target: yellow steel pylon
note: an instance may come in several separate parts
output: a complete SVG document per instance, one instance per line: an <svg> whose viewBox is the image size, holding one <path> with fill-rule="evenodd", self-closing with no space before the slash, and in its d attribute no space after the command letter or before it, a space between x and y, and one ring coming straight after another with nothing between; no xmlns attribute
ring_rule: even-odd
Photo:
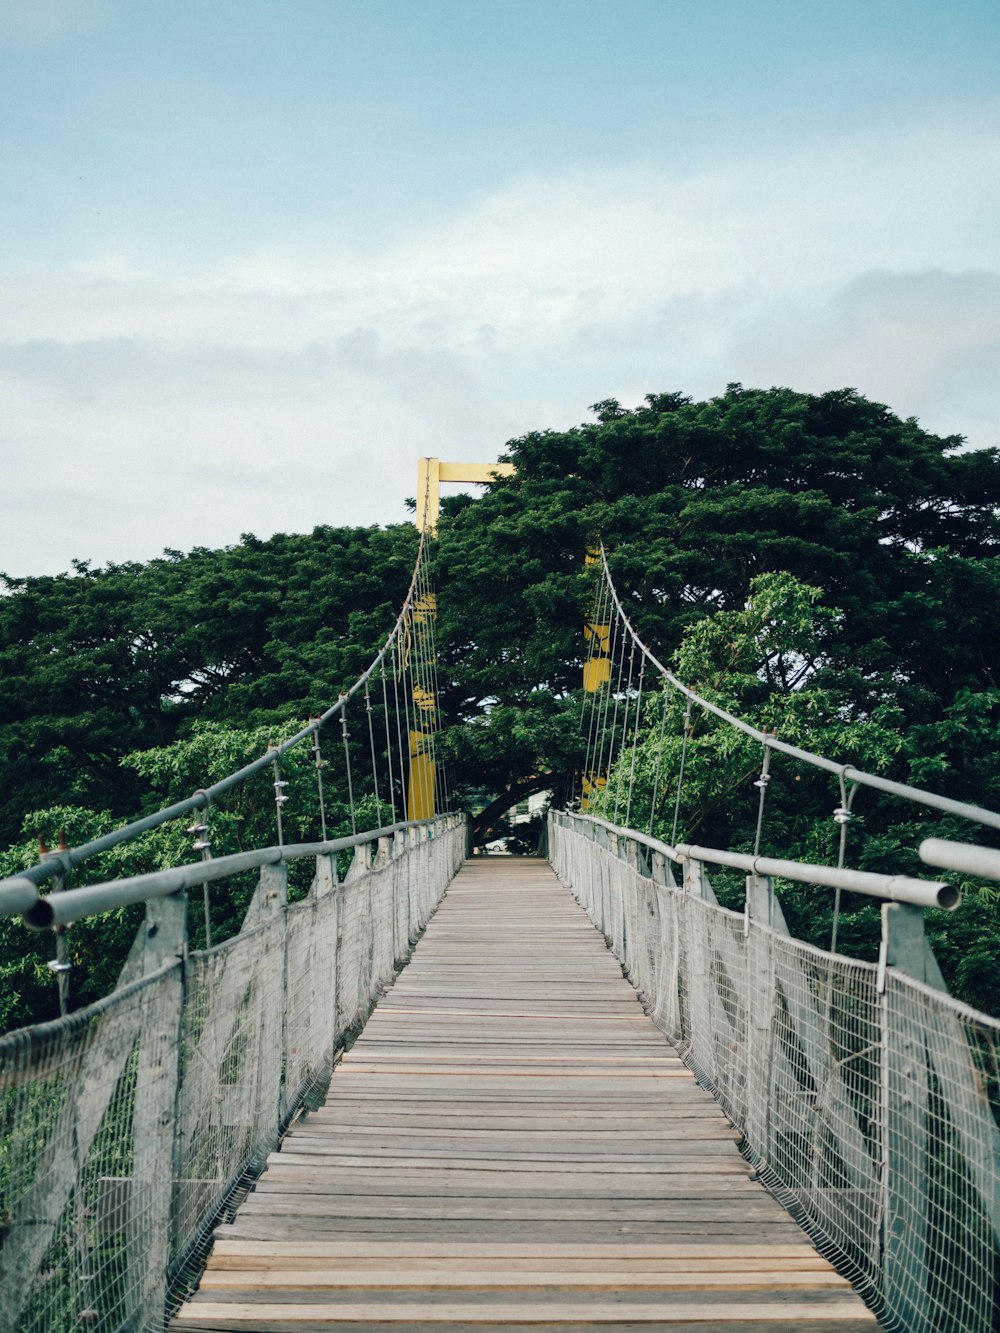
<svg viewBox="0 0 1000 1333"><path fill-rule="evenodd" d="M415 727L409 731L409 777L407 803L407 818L412 821L430 818L435 814L436 764L433 755L433 741L437 704L433 689L426 687L435 677L429 668L424 685L414 684L413 695ZM420 532L436 533L440 507L440 483L445 482L488 484L497 476L514 476L515 469L512 463L446 463L437 458L421 458L418 462L417 487L417 525ZM436 596L432 593L426 593L416 599L413 614L414 627L425 624L427 631L422 637L424 643L433 641L432 631L437 612ZM429 657L422 665L432 669L436 662Z"/></svg>
<svg viewBox="0 0 1000 1333"><path fill-rule="evenodd" d="M610 624L587 621L584 626L585 656L583 668L583 688L585 692L595 693L609 683L611 674L610 647ZM591 800L606 785L607 775L598 770L589 770L582 773L581 812L585 812ZM586 556L586 565L597 564L598 555L590 550Z"/></svg>

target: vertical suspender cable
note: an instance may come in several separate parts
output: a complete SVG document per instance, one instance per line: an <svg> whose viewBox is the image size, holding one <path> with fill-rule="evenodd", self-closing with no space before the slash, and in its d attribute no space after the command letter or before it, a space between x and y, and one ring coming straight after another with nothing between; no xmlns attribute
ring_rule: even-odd
<svg viewBox="0 0 1000 1333"><path fill-rule="evenodd" d="M635 718L631 756L631 762L625 818L625 826L630 828L630 817L635 777L636 761L636 756L638 745L641 709L643 694L643 686L645 663L644 655L640 661L640 669L637 694Z"/></svg>
<svg viewBox="0 0 1000 1333"><path fill-rule="evenodd" d="M280 755L280 747L270 746L273 753L273 766L274 778L273 782L277 829L277 845L283 848L283 828L282 807L288 798L285 792L287 781L282 778L279 761Z"/></svg>
<svg viewBox="0 0 1000 1333"><path fill-rule="evenodd" d="M366 680L364 694L370 744L370 752L372 768L373 786L377 812L377 823L380 828L382 824L381 800L379 788L373 720L373 714L368 683Z"/></svg>
<svg viewBox="0 0 1000 1333"><path fill-rule="evenodd" d="M760 775L753 785L759 789L759 796L754 845L754 856L758 856L760 852L763 822L767 788L770 780L770 768L771 749L765 744L763 754Z"/></svg>
<svg viewBox="0 0 1000 1333"><path fill-rule="evenodd" d="M344 751L352 834L357 833L353 785L347 719L347 707L345 702L341 710L340 718Z"/></svg>
<svg viewBox="0 0 1000 1333"><path fill-rule="evenodd" d="M624 629L619 636L619 646L620 652L618 676L614 691L614 708L610 732L608 738L608 758L605 767L609 782L614 760L614 746L617 735L617 727L624 670L624 654L623 637Z"/></svg>
<svg viewBox="0 0 1000 1333"><path fill-rule="evenodd" d="M327 829L323 775L324 763L322 759L318 727L313 734L313 743L314 765L316 777L322 841L327 841Z"/></svg>
<svg viewBox="0 0 1000 1333"><path fill-rule="evenodd" d="M393 647L393 686L395 705L395 716L397 739L397 760L399 769L401 802L401 811L405 814L408 802L407 777L403 756L409 752L404 747L401 717L400 692L399 687L403 671L401 646L398 635ZM405 705L405 682L404 684L404 707Z"/></svg>
<svg viewBox="0 0 1000 1333"><path fill-rule="evenodd" d="M656 764L647 829L647 836L652 835L662 765L662 761L665 737L665 728L668 710L668 695L665 683L660 692L661 715Z"/></svg>
<svg viewBox="0 0 1000 1333"><path fill-rule="evenodd" d="M387 775L389 797L392 813L392 823L397 823L397 810L393 778L388 696L385 667L385 658L383 657L381 664L381 680L383 700L384 724L386 743L386 753Z"/></svg>
<svg viewBox="0 0 1000 1333"><path fill-rule="evenodd" d="M692 700L688 697L683 718L683 736L676 788L671 837L671 845L676 845L677 834L688 747L692 731L691 719L692 715Z"/></svg>
<svg viewBox="0 0 1000 1333"><path fill-rule="evenodd" d="M615 788L614 821L617 824L624 772L625 750L628 727L630 700L634 667L635 643L634 638L630 645L628 677L625 693L625 703L618 762L618 769Z"/></svg>
<svg viewBox="0 0 1000 1333"><path fill-rule="evenodd" d="M602 627L607 623L604 616L608 594L606 581L603 576L595 593L594 616L590 629L587 657L584 672L585 688L581 706L581 735L583 730L583 718L586 711L589 696L590 711L588 720L585 759L581 777L581 800L589 795L589 790L584 790L582 786L592 787L596 774L594 761L595 733L595 720L600 701L604 694L604 682L593 681L593 672L590 673L593 688L586 688L588 673L587 669L604 649L603 637L599 638Z"/></svg>

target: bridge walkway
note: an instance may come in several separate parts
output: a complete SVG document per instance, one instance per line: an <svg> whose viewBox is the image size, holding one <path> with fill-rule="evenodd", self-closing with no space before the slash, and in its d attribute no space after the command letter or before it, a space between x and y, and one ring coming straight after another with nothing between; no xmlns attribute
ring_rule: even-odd
<svg viewBox="0 0 1000 1333"><path fill-rule="evenodd" d="M468 862L456 878L408 966L385 996L336 1073L325 1107L295 1124L231 1225L220 1227L202 1285L169 1325L173 1333L316 1333L320 1330L485 1330L522 1326L613 1331L658 1326L675 1330L870 1333L879 1326L850 1287L815 1251L799 1228L750 1175L726 1119L648 1019L604 942L544 861L494 859Z"/></svg>

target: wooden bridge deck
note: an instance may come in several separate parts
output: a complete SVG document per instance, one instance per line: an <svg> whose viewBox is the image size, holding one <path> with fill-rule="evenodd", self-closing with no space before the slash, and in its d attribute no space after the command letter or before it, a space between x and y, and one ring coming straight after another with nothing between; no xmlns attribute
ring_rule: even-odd
<svg viewBox="0 0 1000 1333"><path fill-rule="evenodd" d="M612 1330L656 1327L738 1333L757 1327L776 1333L871 1333L879 1327L849 1285L820 1257L777 1203L750 1178L727 1121L646 1017L605 944L544 861L471 861L458 875L411 960L337 1071L325 1107L295 1125L231 1225L220 1227L201 1287L170 1324L174 1333L316 1333L320 1330L488 1330L517 1326Z"/></svg>

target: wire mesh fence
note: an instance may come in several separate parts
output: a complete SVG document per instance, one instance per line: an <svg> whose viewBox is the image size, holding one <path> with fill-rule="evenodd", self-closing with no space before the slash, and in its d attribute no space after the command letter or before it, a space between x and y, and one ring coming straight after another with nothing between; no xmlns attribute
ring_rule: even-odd
<svg viewBox="0 0 1000 1333"><path fill-rule="evenodd" d="M192 953L123 986L106 999L65 1018L0 1038L0 1329L4 1333L62 1333L85 1328L100 1333L159 1333L173 1304L199 1270L212 1231L237 1193L262 1166L297 1109L319 1102L332 1072L335 1049L363 1019L403 961L465 855L465 824L458 816L446 816L358 847L354 863L340 884L332 856L319 856L310 895L290 907L285 899L287 865L265 866L241 934L210 950Z"/></svg>
<svg viewBox="0 0 1000 1333"><path fill-rule="evenodd" d="M897 971L823 952L785 935L778 907L770 923L717 906L701 864L686 862L684 885L678 886L667 858L588 819L561 813L550 816L549 845L553 866L609 942L660 1029L678 1048L743 1136L745 1153L768 1185L801 1221L822 1251L847 1271L887 1328L916 1333L990 1333L1000 1325L998 1238L1000 1234L1000 1023Z"/></svg>

